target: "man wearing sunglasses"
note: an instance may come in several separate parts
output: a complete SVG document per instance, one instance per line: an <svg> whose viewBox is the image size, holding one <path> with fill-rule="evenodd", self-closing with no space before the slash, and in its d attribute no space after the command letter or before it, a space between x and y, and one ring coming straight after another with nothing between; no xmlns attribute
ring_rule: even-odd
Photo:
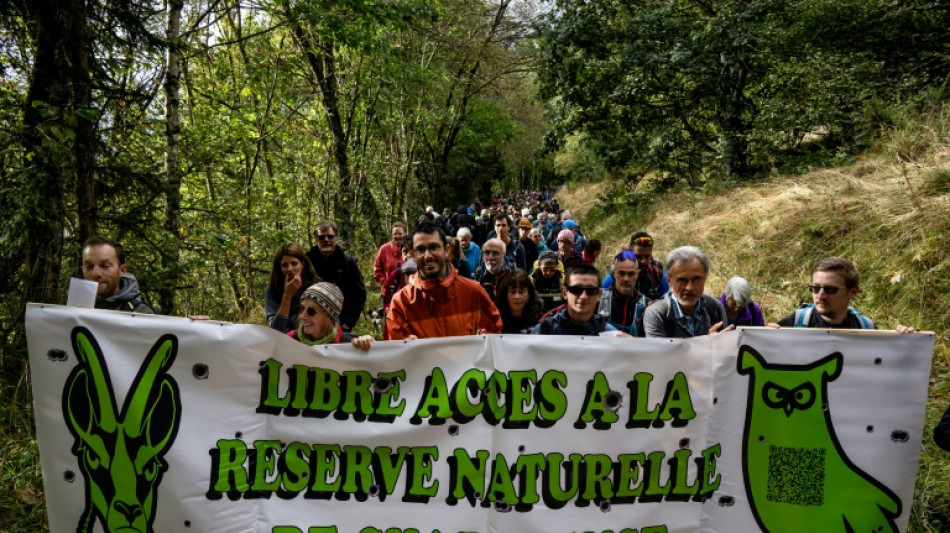
<svg viewBox="0 0 950 533"><path fill-rule="evenodd" d="M397 292L393 298L386 317L384 339L392 340L472 335L486 333L500 333L502 328L501 315L490 298L476 281L462 277L447 261L446 238L444 231L439 225L426 222L417 227L412 236L412 254L418 268L416 276L411 277L409 283Z"/></svg>
<svg viewBox="0 0 950 533"><path fill-rule="evenodd" d="M350 332L359 319L365 303L367 295L364 282L355 256L345 252L338 244L339 229L337 223L327 220L319 222L314 234L318 242L307 253L320 279L338 285L344 296L344 304L339 317L340 325L344 331Z"/></svg>
<svg viewBox="0 0 950 533"><path fill-rule="evenodd" d="M813 266L811 283L808 287L813 299L813 304L806 304L778 322L778 326L847 329L877 329L872 320L860 313L849 304L859 293L859 273L856 267L851 261L838 257L829 257L819 261ZM914 327L899 325L894 329L901 333L912 333L920 331Z"/></svg>
<svg viewBox="0 0 950 533"><path fill-rule="evenodd" d="M637 232L630 237L629 248L637 258L640 273L637 280L637 290L649 298L655 300L663 297L669 290L668 280L663 270L663 264L652 256L654 242L652 237L647 232Z"/></svg>
<svg viewBox="0 0 950 533"><path fill-rule="evenodd" d="M719 299L704 294L704 286L709 270L709 260L702 250L694 246L682 246L671 251L667 258L667 271L671 289L668 293L648 307L644 314L645 337L686 338L710 334L734 329L734 326L722 327L727 321L726 311Z"/></svg>
<svg viewBox="0 0 950 533"><path fill-rule="evenodd" d="M532 334L549 335L574 335L597 336L610 331L617 332L616 328L608 323L606 317L597 313L602 291L600 287L601 279L599 271L593 266L583 264L578 266L568 269L561 293L566 303L563 309L556 311L546 317L532 330Z"/></svg>

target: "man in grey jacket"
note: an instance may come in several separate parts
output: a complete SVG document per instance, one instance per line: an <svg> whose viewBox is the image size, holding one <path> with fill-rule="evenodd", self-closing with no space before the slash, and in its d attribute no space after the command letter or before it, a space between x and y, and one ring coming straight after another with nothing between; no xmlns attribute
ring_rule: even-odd
<svg viewBox="0 0 950 533"><path fill-rule="evenodd" d="M709 260L700 248L693 246L682 246L671 251L667 257L666 267L670 291L646 309L644 317L644 328L647 337L687 338L730 330L735 326L722 327L726 320L726 312L721 302L716 298L704 294L704 286L709 270Z"/></svg>
<svg viewBox="0 0 950 533"><path fill-rule="evenodd" d="M141 301L138 283L135 277L126 271L125 252L121 244L111 239L99 236L87 238L82 251L82 269L85 280L96 281L98 285L95 308L150 314L156 313L149 305Z"/></svg>

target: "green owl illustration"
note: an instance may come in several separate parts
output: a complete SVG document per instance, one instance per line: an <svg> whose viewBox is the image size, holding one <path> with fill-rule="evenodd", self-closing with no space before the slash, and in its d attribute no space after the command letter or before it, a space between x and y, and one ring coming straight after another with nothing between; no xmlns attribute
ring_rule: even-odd
<svg viewBox="0 0 950 533"><path fill-rule="evenodd" d="M771 533L829 532L876 533L898 532L894 519L901 513L901 502L892 491L852 463L844 452L835 433L827 398L827 385L841 374L843 360L839 351L807 365L768 364L752 347L741 346L738 358L738 373L751 376L744 431L743 460L746 489L753 513L761 529Z"/></svg>

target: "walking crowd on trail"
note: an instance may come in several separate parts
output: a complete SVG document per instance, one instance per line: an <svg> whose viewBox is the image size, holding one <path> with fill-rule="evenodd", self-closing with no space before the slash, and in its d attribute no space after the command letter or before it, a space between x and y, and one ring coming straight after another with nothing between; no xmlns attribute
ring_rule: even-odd
<svg viewBox="0 0 950 533"><path fill-rule="evenodd" d="M762 309L752 298L753 288L744 277L731 277L718 297L704 291L711 264L706 252L695 246L679 246L668 253L665 265L653 256L654 238L643 230L632 234L627 244L610 258L606 277L595 267L604 249L600 240L588 238L570 211L562 208L550 191L524 190L496 195L483 205L480 200L440 213L430 205L412 225L397 220L391 224L391 239L380 245L373 267L373 277L379 289L382 308L371 313L384 340L496 333L506 333L685 338L716 333L742 326L767 326ZM368 292L355 256L341 248L337 223L325 219L315 227L316 245L306 252L298 243L283 244L274 255L265 295L265 310L269 326L307 344L351 341L366 350L374 337L351 333L364 311ZM770 327L874 329L876 324L850 305L861 290L856 265L844 258L828 257L815 263L808 288L814 299ZM127 269L124 250L118 242L99 236L87 240L82 255L83 276L98 283L96 307L152 314L154 310L140 299L137 280ZM916 327L896 326L898 333L917 332Z"/></svg>
<svg viewBox="0 0 950 533"><path fill-rule="evenodd" d="M372 314L384 340L496 333L515 333L549 335L612 335L638 337L692 337L730 330L738 326L767 326L761 307L752 300L752 285L744 277L731 277L718 297L704 290L711 263L703 249L683 245L668 252L665 264L653 256L654 238L640 230L610 260L606 278L596 266L604 249L601 240L588 238L569 210L563 209L549 191L522 191L499 194L484 204L479 200L440 212L430 205L411 225L399 220L391 224L391 239L380 246L373 266L373 277L380 290L381 308ZM343 295L338 318L341 333L351 332L366 301L366 289L354 256L344 252L337 242L337 224L327 220L316 226L317 245L304 255L297 244L284 245L275 257L266 299L270 326L303 339L301 298L316 281L335 284ZM809 288L814 300L770 327L875 328L874 323L850 306L860 289L857 268L847 259L830 257L815 264ZM913 332L917 329L898 325L899 332ZM332 336L337 342L347 336Z"/></svg>
<svg viewBox="0 0 950 533"><path fill-rule="evenodd" d="M850 260L832 256L814 263L808 287L813 299L774 324L766 324L762 308L752 300L752 285L743 277L731 277L718 297L705 292L711 265L707 253L695 246L678 246L667 254L665 264L653 256L654 238L643 230L632 234L627 244L609 256L607 277L595 266L604 248L600 240L587 238L569 210L562 210L550 191L523 191L495 196L484 205L478 200L440 214L430 205L412 226L400 221L391 223L391 239L379 247L372 274L379 289L382 307L369 313L384 340L414 339L496 333L683 338L714 334L744 326L874 329L876 324L851 305L861 290L858 270ZM367 290L355 256L340 247L338 225L332 221L321 221L315 229L316 245L306 252L296 243L283 244L274 255L264 297L269 326L306 345L349 343L368 352L376 337L352 333L366 305ZM97 283L96 307L138 313L155 313L141 298L137 281L129 271L121 243L99 236L88 239L82 251L83 277ZM939 427L938 443L950 449L950 410ZM917 328L899 325L894 329L900 333L917 332Z"/></svg>

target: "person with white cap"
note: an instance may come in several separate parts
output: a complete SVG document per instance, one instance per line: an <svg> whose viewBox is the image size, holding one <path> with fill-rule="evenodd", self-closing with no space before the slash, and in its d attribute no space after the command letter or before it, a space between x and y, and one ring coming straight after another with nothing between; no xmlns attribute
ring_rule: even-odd
<svg viewBox="0 0 950 533"><path fill-rule="evenodd" d="M342 292L335 284L327 282L319 282L308 287L300 297L298 324L297 329L287 332L288 336L300 342L310 346L348 342L367 352L374 339L371 335L356 336L344 331L339 322L340 316L343 306L344 297Z"/></svg>

